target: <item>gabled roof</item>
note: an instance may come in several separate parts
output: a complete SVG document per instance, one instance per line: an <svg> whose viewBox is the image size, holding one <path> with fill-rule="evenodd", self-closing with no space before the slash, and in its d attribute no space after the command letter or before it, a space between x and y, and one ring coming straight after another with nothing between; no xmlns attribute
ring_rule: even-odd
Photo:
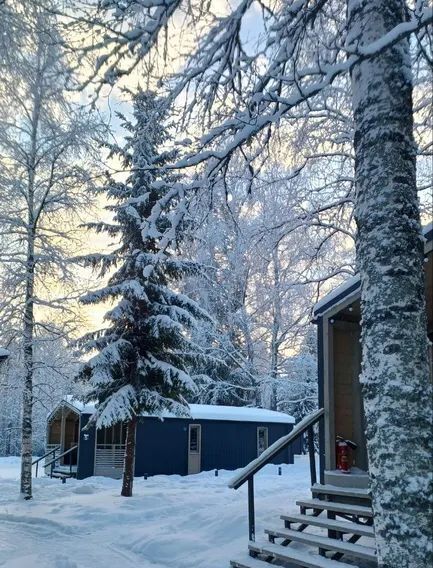
<svg viewBox="0 0 433 568"><path fill-rule="evenodd" d="M143 413L142 416L155 417L164 419L179 418L198 420L237 421L240 422L276 423L295 424L295 418L285 413L270 410L252 407L240 407L217 405L191 404L189 406L190 416L179 416L168 412L164 412L162 416ZM63 405L80 414L93 414L96 408L95 403L91 403L85 404L69 396L58 405L50 415L51 416L57 409Z"/></svg>
<svg viewBox="0 0 433 568"><path fill-rule="evenodd" d="M357 274L350 278L323 297L314 307L313 312L313 316L314 320L321 316L335 306L344 300L345 301L352 297L354 300L360 295L360 278L359 274ZM423 235L425 239L425 249L426 253L431 248L430 246L433 240L433 223L430 223L423 228Z"/></svg>

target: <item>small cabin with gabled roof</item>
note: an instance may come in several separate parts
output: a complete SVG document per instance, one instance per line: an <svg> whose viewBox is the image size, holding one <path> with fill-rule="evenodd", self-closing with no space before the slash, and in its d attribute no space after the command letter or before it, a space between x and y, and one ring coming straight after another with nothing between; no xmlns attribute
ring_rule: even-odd
<svg viewBox="0 0 433 568"><path fill-rule="evenodd" d="M293 417L284 413L258 408L189 404L190 417L175 416L167 412L161 417L143 414L138 418L136 436L135 475L140 476L163 474L175 474L184 475L219 469L233 470L244 466L259 455L278 439L292 430L295 421ZM46 473L60 477L73 476L81 479L95 475L118 478L122 477L125 448L126 428L121 422L111 427L97 429L90 421L96 407L91 404L85 404L68 397L53 410L47 420ZM293 463L293 454L300 451L300 442L296 447L281 452L272 463Z"/></svg>

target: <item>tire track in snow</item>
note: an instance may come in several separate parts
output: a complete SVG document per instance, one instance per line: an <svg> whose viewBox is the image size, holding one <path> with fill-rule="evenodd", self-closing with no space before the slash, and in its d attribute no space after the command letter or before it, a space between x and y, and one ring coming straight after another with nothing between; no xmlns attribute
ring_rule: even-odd
<svg viewBox="0 0 433 568"><path fill-rule="evenodd" d="M46 535L54 534L61 536L75 534L82 532L78 528L65 525L45 518L35 517L28 517L6 513L0 513L0 521L4 524L8 524L8 523L27 527L29 532Z"/></svg>

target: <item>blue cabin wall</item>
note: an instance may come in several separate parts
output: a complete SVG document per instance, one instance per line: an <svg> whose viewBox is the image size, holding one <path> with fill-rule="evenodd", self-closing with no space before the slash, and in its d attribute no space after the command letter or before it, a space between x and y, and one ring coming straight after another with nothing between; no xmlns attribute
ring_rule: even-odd
<svg viewBox="0 0 433 568"><path fill-rule="evenodd" d="M244 466L257 457L257 428L263 426L268 428L268 441L269 445L292 430L293 424L273 423L255 423L249 422L183 419L170 418L163 421L156 418L140 417L137 424L136 441L135 476L166 474L188 475L188 437L190 424L201 424L201 471L207 471L217 469L233 470ZM83 432L83 428L88 422L90 415L81 415L77 478L81 480L94 474L96 428L93 424L89 429ZM297 440L290 449L282 450L273 460L274 464L293 463L294 455L301 453L301 440Z"/></svg>
<svg viewBox="0 0 433 568"><path fill-rule="evenodd" d="M137 424L136 439L135 476L162 474L179 474L183 475L187 473L187 463L188 425L187 420L175 419L169 419L162 421L152 418L140 418Z"/></svg>
<svg viewBox="0 0 433 568"><path fill-rule="evenodd" d="M83 429L87 424L91 416L90 414L80 414L79 433L78 455L77 470L77 479L83 479L93 475L94 471L95 451L95 441L96 429L94 425L93 425L83 432Z"/></svg>
<svg viewBox="0 0 433 568"><path fill-rule="evenodd" d="M244 466L257 457L257 427L264 426L268 428L268 441L269 445L290 431L294 426L289 424L202 420L174 419L170 418L162 422L155 418L149 418L141 417L137 426L137 440L135 470L135 475L177 474L184 475L188 474L188 433L190 424L201 424L201 471L207 471L217 469L233 470ZM295 451L284 450L275 458L274 463L293 463L293 454L301 452L299 444Z"/></svg>

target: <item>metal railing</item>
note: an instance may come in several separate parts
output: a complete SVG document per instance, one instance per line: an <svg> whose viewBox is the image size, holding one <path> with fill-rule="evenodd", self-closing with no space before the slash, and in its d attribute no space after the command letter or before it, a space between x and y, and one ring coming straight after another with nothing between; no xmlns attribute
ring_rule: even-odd
<svg viewBox="0 0 433 568"><path fill-rule="evenodd" d="M56 451L60 450L60 446L56 446L56 447L52 449L43 455L32 462L32 466L36 464L36 470L35 475L36 479L38 477L38 473L39 463L41 461L47 457L51 454L54 454L54 460L58 459L55 456Z"/></svg>
<svg viewBox="0 0 433 568"><path fill-rule="evenodd" d="M69 454L78 449L78 445L76 445L71 448L63 452L53 459L45 464L45 468L50 466L50 477L52 477L55 464L59 459ZM70 472L71 477L72 475L72 463L69 464Z"/></svg>
<svg viewBox="0 0 433 568"><path fill-rule="evenodd" d="M290 446L293 442L306 433L307 435L310 467L311 485L314 485L317 481L314 440L314 425L323 419L325 409L321 408L308 415L295 426L290 433L280 438L270 446L257 458L244 467L230 482L228 487L236 490L248 481L248 511L249 533L249 541L255 541L255 515L254 492L254 475L259 472L262 468L273 460L277 454Z"/></svg>

